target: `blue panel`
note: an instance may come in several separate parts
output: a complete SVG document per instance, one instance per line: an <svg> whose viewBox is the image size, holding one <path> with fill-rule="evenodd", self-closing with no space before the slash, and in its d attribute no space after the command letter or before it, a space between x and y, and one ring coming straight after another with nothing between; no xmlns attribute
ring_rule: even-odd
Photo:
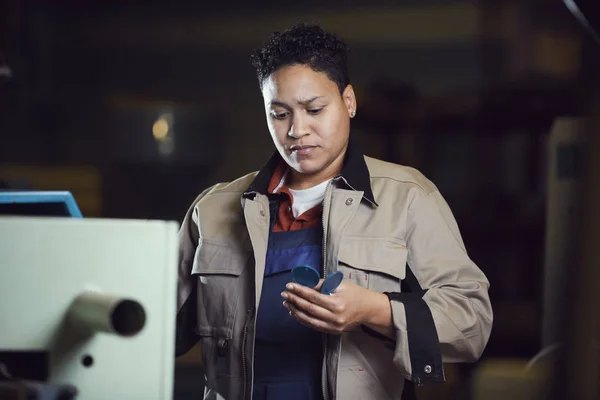
<svg viewBox="0 0 600 400"><path fill-rule="evenodd" d="M0 194L0 208L3 210L2 214L31 215L66 216L77 218L82 218L81 212L72 194L67 191L2 191ZM14 212L11 210L19 210Z"/></svg>

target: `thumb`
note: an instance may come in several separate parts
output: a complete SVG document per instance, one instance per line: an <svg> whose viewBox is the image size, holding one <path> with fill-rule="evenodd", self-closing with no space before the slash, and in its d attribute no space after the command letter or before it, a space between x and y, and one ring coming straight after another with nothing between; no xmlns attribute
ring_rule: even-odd
<svg viewBox="0 0 600 400"><path fill-rule="evenodd" d="M320 279L318 283L313 289L319 291L320 291L320 289L324 281L324 279Z"/></svg>

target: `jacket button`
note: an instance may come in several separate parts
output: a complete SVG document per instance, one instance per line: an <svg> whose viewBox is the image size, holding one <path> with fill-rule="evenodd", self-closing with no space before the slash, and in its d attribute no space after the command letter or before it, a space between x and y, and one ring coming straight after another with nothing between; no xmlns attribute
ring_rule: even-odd
<svg viewBox="0 0 600 400"><path fill-rule="evenodd" d="M348 206L352 204L353 204L353 198L347 198L345 202L346 205Z"/></svg>
<svg viewBox="0 0 600 400"><path fill-rule="evenodd" d="M432 371L432 367L430 365L426 365L424 368L424 372L427 374L430 374Z"/></svg>
<svg viewBox="0 0 600 400"><path fill-rule="evenodd" d="M224 357L226 355L226 351L228 347L229 343L227 339L219 339L218 342L218 353L220 357Z"/></svg>
<svg viewBox="0 0 600 400"><path fill-rule="evenodd" d="M259 214L260 214L263 218L266 214L264 210L260 210Z"/></svg>

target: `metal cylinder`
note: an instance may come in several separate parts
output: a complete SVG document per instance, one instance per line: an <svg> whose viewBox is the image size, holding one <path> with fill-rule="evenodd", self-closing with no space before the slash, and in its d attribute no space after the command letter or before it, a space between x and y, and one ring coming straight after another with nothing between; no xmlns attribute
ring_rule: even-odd
<svg viewBox="0 0 600 400"><path fill-rule="evenodd" d="M126 337L134 336L142 330L146 321L146 314L142 305L137 301L107 294L96 291L87 290L79 294L73 302L68 313L68 317L71 323L81 329L90 332L104 332Z"/></svg>

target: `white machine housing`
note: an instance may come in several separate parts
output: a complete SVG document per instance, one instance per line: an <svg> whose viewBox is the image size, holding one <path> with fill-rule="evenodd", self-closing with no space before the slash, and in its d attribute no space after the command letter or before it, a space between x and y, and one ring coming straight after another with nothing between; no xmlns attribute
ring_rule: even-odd
<svg viewBox="0 0 600 400"><path fill-rule="evenodd" d="M77 400L114 399L167 400L173 397L174 354L177 275L177 236L178 224L174 222L104 219L0 217L0 351L47 351L49 356L49 384L73 384L78 390ZM82 293L97 293L109 302L96 304L115 304L120 299L143 307L144 319L141 330L124 335L110 332L110 326L86 332L78 327L72 316L73 305ZM97 314L91 316L90 321L102 321L102 307L96 307Z"/></svg>

